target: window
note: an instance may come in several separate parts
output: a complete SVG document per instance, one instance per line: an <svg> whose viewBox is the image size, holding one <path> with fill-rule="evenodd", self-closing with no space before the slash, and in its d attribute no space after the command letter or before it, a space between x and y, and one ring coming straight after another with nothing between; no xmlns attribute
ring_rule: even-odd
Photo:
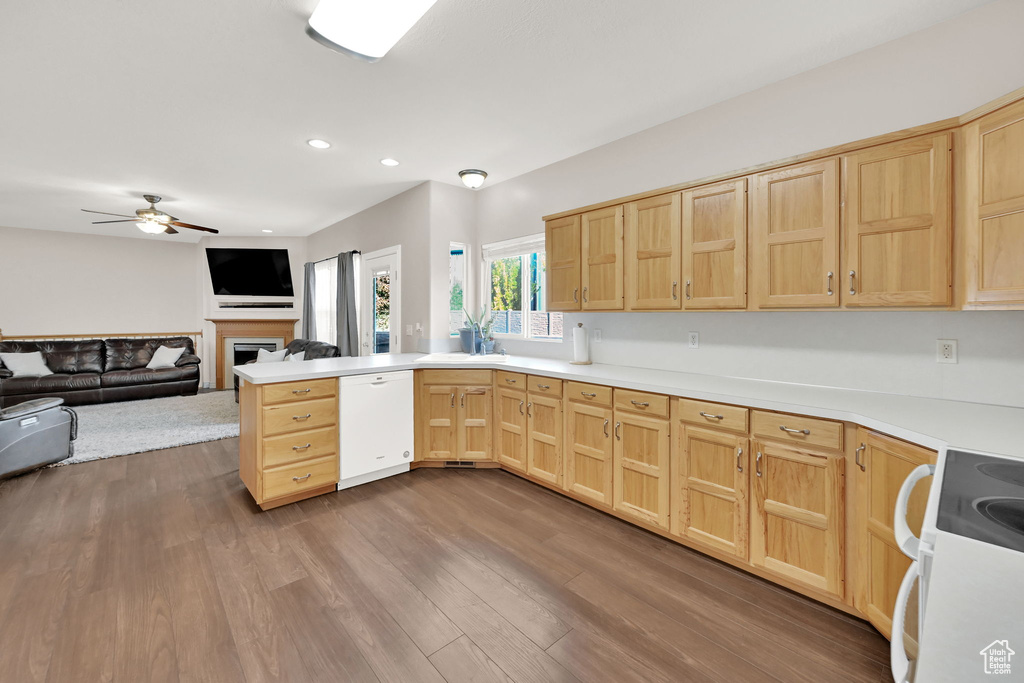
<svg viewBox="0 0 1024 683"><path fill-rule="evenodd" d="M451 336L458 336L460 328L466 327L465 310L468 306L466 299L467 281L467 261L468 249L467 245L456 243L451 243L449 257L449 330Z"/></svg>
<svg viewBox="0 0 1024 683"><path fill-rule="evenodd" d="M337 285L338 259L336 257L317 262L314 266L314 289L313 304L315 315L315 331L316 341L332 344L337 344Z"/></svg>
<svg viewBox="0 0 1024 683"><path fill-rule="evenodd" d="M484 266L485 299L492 312L492 324L491 333L496 336L515 337L538 340L562 340L562 313L545 311L545 263L544 236L540 235L483 246Z"/></svg>

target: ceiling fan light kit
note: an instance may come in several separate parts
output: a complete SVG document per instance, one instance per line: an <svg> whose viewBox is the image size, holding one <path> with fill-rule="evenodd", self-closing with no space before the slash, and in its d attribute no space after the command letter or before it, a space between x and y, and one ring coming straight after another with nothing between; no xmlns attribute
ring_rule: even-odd
<svg viewBox="0 0 1024 683"><path fill-rule="evenodd" d="M155 208L155 204L161 201L161 196L147 194L142 197L151 204L148 208L136 210L136 216L83 209L82 212L95 213L105 215L120 216L122 220L104 221L96 221L92 224L134 222L140 230L148 234L179 234L174 226L211 233L218 234L218 230L179 221L177 218Z"/></svg>
<svg viewBox="0 0 1024 683"><path fill-rule="evenodd" d="M375 62L382 58L419 20L434 4L437 0L392 0L386 3L379 0L320 0L309 19L306 28L307 35L328 48L367 62Z"/></svg>

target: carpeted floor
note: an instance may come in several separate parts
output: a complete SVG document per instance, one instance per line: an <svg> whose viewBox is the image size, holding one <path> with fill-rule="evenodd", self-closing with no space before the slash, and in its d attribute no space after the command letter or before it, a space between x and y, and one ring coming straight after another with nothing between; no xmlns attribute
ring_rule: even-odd
<svg viewBox="0 0 1024 683"><path fill-rule="evenodd" d="M79 417L78 437L74 444L74 457L57 464L64 465L239 436L239 414L232 390L202 393L195 395L74 407Z"/></svg>

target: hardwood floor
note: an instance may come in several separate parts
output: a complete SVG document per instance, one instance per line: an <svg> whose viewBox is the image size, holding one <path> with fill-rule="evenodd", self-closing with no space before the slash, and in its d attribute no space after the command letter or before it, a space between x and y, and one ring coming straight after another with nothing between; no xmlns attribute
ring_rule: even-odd
<svg viewBox="0 0 1024 683"><path fill-rule="evenodd" d="M498 470L423 470L261 513L237 477L237 439L221 441L38 471L0 484L0 681L143 681L520 681L858 681L881 683L890 680L887 642L866 624Z"/></svg>

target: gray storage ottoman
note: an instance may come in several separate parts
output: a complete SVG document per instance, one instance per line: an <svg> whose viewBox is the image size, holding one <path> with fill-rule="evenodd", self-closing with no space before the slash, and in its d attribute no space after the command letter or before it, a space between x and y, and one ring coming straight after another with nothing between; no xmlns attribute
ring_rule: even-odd
<svg viewBox="0 0 1024 683"><path fill-rule="evenodd" d="M42 398L28 401L0 410L0 479L16 475L45 465L63 460L71 456L73 451L72 442L77 432L77 417L73 410L63 405L63 398Z"/></svg>

